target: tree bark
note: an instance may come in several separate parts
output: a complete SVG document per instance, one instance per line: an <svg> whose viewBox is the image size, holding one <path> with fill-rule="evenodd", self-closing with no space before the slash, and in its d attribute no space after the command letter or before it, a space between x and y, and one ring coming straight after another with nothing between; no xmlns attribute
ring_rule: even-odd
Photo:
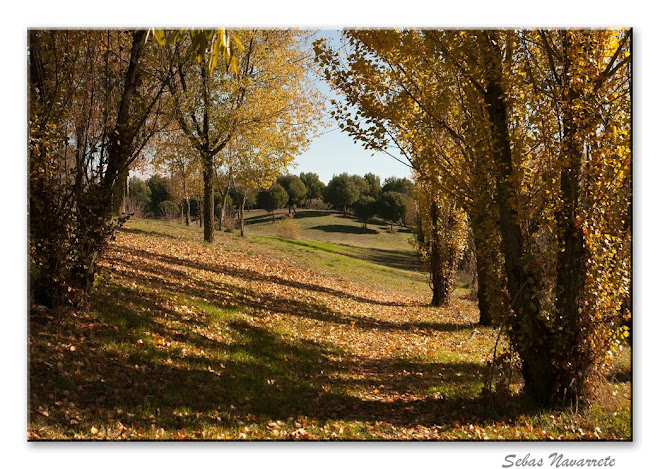
<svg viewBox="0 0 660 469"><path fill-rule="evenodd" d="M209 243L213 241L214 231L214 183L213 179L214 173L213 157L208 153L204 155L203 180L203 221L204 241Z"/></svg>
<svg viewBox="0 0 660 469"><path fill-rule="evenodd" d="M241 238L245 236L244 210L245 200L245 199L242 199L239 209L239 215L240 233Z"/></svg>
<svg viewBox="0 0 660 469"><path fill-rule="evenodd" d="M563 71L565 78L563 99L561 104L563 133L562 137L561 154L562 167L560 179L561 202L556 215L559 234L559 251L557 255L557 269L556 286L558 307L562 315L563 336L560 344L562 356L573 356L572 350L580 332L579 310L585 272L585 259L584 238L581 225L577 222L579 206L580 183L582 172L582 155L581 146L578 140L578 122L582 119L574 103L579 95L572 84L573 65L571 57L576 46L570 32L564 31L563 43L565 54ZM558 392L562 397L574 395L576 390L581 388L584 377L571 370L561 374Z"/></svg>
<svg viewBox="0 0 660 469"><path fill-rule="evenodd" d="M185 225L188 226L190 225L190 199L187 188L187 183L185 177L183 179L183 193L184 191L183 208Z"/></svg>
<svg viewBox="0 0 660 469"><path fill-rule="evenodd" d="M492 212L498 210L490 196L486 197L481 193L473 197L473 203L470 209L470 223L473 235L476 264L477 290L477 297L480 314L479 325L489 326L501 321L505 318L507 307L510 303L507 287L501 267L499 256L501 248L501 239L498 235L496 223Z"/></svg>
<svg viewBox="0 0 660 469"><path fill-rule="evenodd" d="M439 212L436 201L432 199L430 214L431 219L430 236L430 269L431 285L433 294L431 302L431 306L441 306L449 303L449 286L447 280L443 274L443 255L440 243L438 231L440 222L439 217Z"/></svg>
<svg viewBox="0 0 660 469"><path fill-rule="evenodd" d="M486 81L486 88L484 97L491 128L491 151L497 171L495 196L499 211L499 225L502 237L505 269L509 294L512 299L512 309L514 313L512 324L512 336L521 359L526 394L533 398L540 406L546 407L551 404L557 378L552 363L550 337L549 330L539 315L540 307L536 291L538 283L532 270L525 265L522 231L516 206L514 202L517 192L513 169L508 123L508 115L502 82L504 81L500 51L495 38L485 31L480 31L478 35L483 56Z"/></svg>
<svg viewBox="0 0 660 469"><path fill-rule="evenodd" d="M203 217L202 199L198 197L197 199L197 203L198 219L199 227L201 228L203 227L203 223L204 215Z"/></svg>
<svg viewBox="0 0 660 469"><path fill-rule="evenodd" d="M219 218L219 229L222 231L225 227L226 211L227 199L230 183L231 185L231 179L230 179L224 191L221 195L222 195L221 208Z"/></svg>
<svg viewBox="0 0 660 469"><path fill-rule="evenodd" d="M122 213L126 213L126 203L128 187L128 168L127 166L119 172L118 176L113 188L112 213L113 216L118 217L122 215Z"/></svg>

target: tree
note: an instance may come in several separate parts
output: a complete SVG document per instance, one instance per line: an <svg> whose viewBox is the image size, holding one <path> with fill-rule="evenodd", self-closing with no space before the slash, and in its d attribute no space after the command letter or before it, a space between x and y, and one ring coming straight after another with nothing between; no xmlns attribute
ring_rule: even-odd
<svg viewBox="0 0 660 469"><path fill-rule="evenodd" d="M333 178L329 181L324 194L324 200L332 204L336 207L341 207L345 215L347 212L347 208L357 201L360 196L360 192L359 188L355 183L355 179L350 176L346 173L341 173L343 174L333 176Z"/></svg>
<svg viewBox="0 0 660 469"><path fill-rule="evenodd" d="M306 200L309 201L313 199L322 199L326 185L319 178L318 174L310 172L306 173L302 172L299 177L303 182L307 190Z"/></svg>
<svg viewBox="0 0 660 469"><path fill-rule="evenodd" d="M429 269L432 294L431 305L436 306L441 306L449 304L452 292L455 288L457 270L459 261L467 245L467 217L465 212L459 208L455 200L443 193L435 191L418 179L415 189L415 201L418 211L418 222L414 244Z"/></svg>
<svg viewBox="0 0 660 469"><path fill-rule="evenodd" d="M138 216L143 216L151 201L151 190L144 180L141 179L133 175L129 181L129 211Z"/></svg>
<svg viewBox="0 0 660 469"><path fill-rule="evenodd" d="M240 145L236 143L232 144L232 148L236 150L235 154L227 161L234 191L241 196L238 199L240 230L241 236L245 235L244 209L249 198L253 196L256 191L262 188L271 186L276 180L278 176L292 160L292 154L283 142L289 142L290 134L272 133L269 139L250 140L240 139ZM279 142L274 146L270 146L274 142ZM287 192L287 199L284 203L288 201L289 197ZM300 185L304 188L301 181ZM297 141L294 145L298 145Z"/></svg>
<svg viewBox="0 0 660 469"><path fill-rule="evenodd" d="M159 130L164 91L169 74L153 79L157 53L152 46L145 42L146 30L124 31L31 30L29 34L29 74L30 256L30 292L33 300L49 306L84 300L93 283L97 257L126 217L113 218L113 213L120 213L121 200L125 197L128 168L138 157L153 134Z"/></svg>
<svg viewBox="0 0 660 469"><path fill-rule="evenodd" d="M429 67L429 57L434 57L440 65L443 57L436 52L435 31L424 32L412 30L400 33L386 30L372 31L345 31L346 39L354 51L348 65L337 60L337 56L321 42L315 43L318 60L324 68L326 78L338 88L351 106L335 103L334 113L340 127L368 149L387 153L412 169L417 177L424 179L430 191L449 194L466 209L479 208L480 212L491 216L497 209L493 202L483 207L474 203L476 196L481 204L491 201L482 194L495 183L482 177L490 161L479 158L480 152L472 148L483 139L485 125L481 122L481 110L468 107L472 103L463 97L462 82L464 75L458 76L442 67ZM492 311L497 301L483 302L484 295L479 295L480 317L488 324L491 317L503 316ZM387 188L409 193L410 185L400 178L389 178ZM482 258L492 250L478 249L479 265L498 266L499 256ZM495 291L485 269L481 269L479 291ZM390 154L389 147L396 147L406 160ZM505 296L497 290L492 298L500 300ZM488 240L495 246L497 242L492 235ZM470 135L462 135L454 129L460 129ZM475 175L482 175L478 183Z"/></svg>
<svg viewBox="0 0 660 469"><path fill-rule="evenodd" d="M364 227L366 231L367 228L367 223L370 218L376 215L377 212L376 199L370 196L366 196L362 195L353 205L354 210L357 217L364 222Z"/></svg>
<svg viewBox="0 0 660 469"><path fill-rule="evenodd" d="M372 173L368 173L364 175L364 179L368 186L368 188L365 195L367 195L375 199L379 197L379 196L383 190L381 184L380 177Z"/></svg>
<svg viewBox="0 0 660 469"><path fill-rule="evenodd" d="M370 191L370 187L368 183L364 178L357 175L351 175L350 178L356 188L357 188L359 195L358 197L365 195L369 195Z"/></svg>
<svg viewBox="0 0 660 469"><path fill-rule="evenodd" d="M405 216L406 210L406 199L402 194L394 192L383 192L376 202L378 216L391 223L390 224L390 232L394 233L393 224L398 222Z"/></svg>
<svg viewBox="0 0 660 469"><path fill-rule="evenodd" d="M607 359L606 350L620 337L621 303L629 284L629 258L618 253L628 251L630 123L630 31L618 30L560 31L444 31L411 29L403 31L344 31L350 51L340 65L335 54L320 42L316 44L318 59L332 85L339 88L348 103L335 105L335 115L344 129L369 148L384 152L392 144L399 148L415 172L436 188L455 197L471 216L478 265L502 265L494 270L478 268L480 285L491 283L480 298L480 309L494 305L481 299L494 291L509 304L498 320L505 324L513 349L520 358L526 393L542 406L565 405L588 400L592 372ZM616 229L602 207L613 208L622 222ZM596 266L610 256L609 272ZM601 187L615 187L614 192L602 193ZM505 291L495 291L504 278Z"/></svg>
<svg viewBox="0 0 660 469"><path fill-rule="evenodd" d="M157 170L167 173L171 175L168 191L175 198L181 201L181 207L182 217L187 227L190 223L190 202L191 186L195 185L196 180L194 176L199 170L198 160L188 138L173 124L169 129L162 131L153 139L152 144L154 154L151 160L153 167Z"/></svg>
<svg viewBox="0 0 660 469"><path fill-rule="evenodd" d="M216 166L216 173L214 182L214 186L216 190L215 194L220 197L219 203L214 204L216 205L215 213L219 221L218 225L220 230L224 230L225 224L227 207L231 207L230 198L231 200L230 193L232 189L233 179L228 169L226 170Z"/></svg>
<svg viewBox="0 0 660 469"><path fill-rule="evenodd" d="M275 220L274 211L279 209L285 206L288 200L288 195L285 189L276 183L268 190L259 192L257 196L257 204L264 209L272 214L273 223Z"/></svg>
<svg viewBox="0 0 660 469"><path fill-rule="evenodd" d="M292 175L287 175L278 177L277 182L286 190L289 197L288 200L289 213L293 210L295 213L295 207L303 203L305 200L307 193L307 189L303 181L298 176Z"/></svg>
<svg viewBox="0 0 660 469"><path fill-rule="evenodd" d="M320 95L310 87L310 76L306 73L312 56L303 49L308 34L299 30L242 30L235 33L237 44L244 44L244 49L236 53L236 65L232 73L228 69L208 68L207 51L198 47L198 63L192 64L175 48L169 52L177 59L178 76L169 82L174 101L173 113L182 131L186 134L197 151L203 168L204 190L204 241L211 242L213 238L213 213L215 158L230 142L241 134L255 133L264 129L276 130L281 135L295 135L302 146L307 144L305 136L315 124L320 114Z"/></svg>
<svg viewBox="0 0 660 469"><path fill-rule="evenodd" d="M164 215L162 208L162 203L172 199L169 189L170 184L166 177L156 174L148 179L146 183L151 195L148 210L153 217L159 217Z"/></svg>
<svg viewBox="0 0 660 469"><path fill-rule="evenodd" d="M414 183L407 178L399 178L394 176L386 178L382 187L382 192L395 192L407 195L412 197L414 190Z"/></svg>

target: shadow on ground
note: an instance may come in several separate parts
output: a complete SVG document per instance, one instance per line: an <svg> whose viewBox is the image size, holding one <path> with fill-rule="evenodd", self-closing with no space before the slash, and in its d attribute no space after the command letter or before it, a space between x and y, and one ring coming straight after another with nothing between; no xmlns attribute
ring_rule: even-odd
<svg viewBox="0 0 660 469"><path fill-rule="evenodd" d="M433 398L381 400L359 398L355 393L362 388L409 396L431 386L444 385L453 388L478 386L482 370L481 366L460 363L443 364L394 359L359 361L332 346L305 340L290 341L266 328L255 326L242 319L229 320L225 326L229 341L218 342L193 332L186 319L174 310L165 308L161 298L146 296L135 298L127 290L110 290L104 293L113 299L122 298L122 304L99 312L100 326L93 321L69 322L70 329L59 332L72 337L86 335L86 343L67 355L67 361L59 369L36 359L30 363L31 410L35 411L37 405L67 398L81 411L91 408L94 415L105 416L120 413L125 416L155 414L159 426L168 431L217 425L235 426L237 421L250 415L257 423L299 416L322 422L330 419L370 423L385 422L395 425L444 425L458 411L471 417L469 422L480 423L489 417L481 400L439 396ZM69 416L54 409L49 416L50 423L69 427ZM145 331L162 338L168 346L157 346L142 341ZM183 354L180 344L205 350L204 357ZM172 326L166 326L154 319L166 313ZM360 371L367 378L353 379L351 373ZM96 297L95 301L105 302L109 299ZM35 334L48 332L39 327ZM218 422L218 415L224 415L224 421ZM33 350L34 357L44 350Z"/></svg>
<svg viewBox="0 0 660 469"><path fill-rule="evenodd" d="M477 396L483 366L470 363L437 363L391 358L367 360L352 356L328 342L293 339L253 323L249 318L272 313L309 318L344 326L386 331L414 329L444 331L473 325L424 322L397 322L337 314L325 307L290 298L285 299L233 285L229 282L187 281L175 267L183 265L199 269L212 268L203 264L187 265L188 261L131 249L130 271L122 272L122 280L139 288L128 288L112 282L94 291L91 302L93 314L61 321L35 321L31 326L30 409L34 413L39 405L68 398L79 409L98 416L156 414L159 426L167 430L218 424L218 418L225 418L221 425L238 425L234 420L251 414L258 422L302 415L321 422L327 419L366 422L385 422L400 426L446 424L457 411L468 418L470 423L480 424L494 415ZM192 315L171 298L202 298L219 313L215 315ZM54 336L64 343L77 343L75 350L68 351L57 367L43 358L50 354ZM449 394L430 397L427 391L433 386L469 390L467 400ZM279 282L283 280L237 269L222 273L261 282ZM51 424L71 427L69 414L53 409L48 417ZM399 396L387 399L358 397L359 390ZM321 287L287 281L288 285L307 290ZM216 340L204 331L219 328L223 340ZM109 255L107 261L117 264L125 262L122 257ZM344 294L324 287L323 292L335 295ZM186 349L204 351L203 355L186 353ZM165 265L152 266L154 258ZM50 337L48 345L39 337Z"/></svg>
<svg viewBox="0 0 660 469"><path fill-rule="evenodd" d="M312 229L330 233L336 233L359 234L357 235L366 234L377 234L377 231L372 229L366 228L362 226L345 225L335 224L330 225L322 225L314 227Z"/></svg>

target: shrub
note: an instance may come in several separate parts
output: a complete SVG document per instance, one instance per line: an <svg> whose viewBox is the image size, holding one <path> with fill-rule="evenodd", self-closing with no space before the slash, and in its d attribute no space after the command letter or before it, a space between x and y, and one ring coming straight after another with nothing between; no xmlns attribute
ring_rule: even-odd
<svg viewBox="0 0 660 469"><path fill-rule="evenodd" d="M307 200L307 207L308 209L319 210L326 210L330 208L330 206L328 203L324 202L322 198L316 198L312 199Z"/></svg>
<svg viewBox="0 0 660 469"><path fill-rule="evenodd" d="M300 226L297 221L294 220L293 217L285 216L284 218L276 222L275 226L278 236L285 238L294 239L300 238L301 232Z"/></svg>
<svg viewBox="0 0 660 469"><path fill-rule="evenodd" d="M180 212L180 205L170 200L166 200L160 203L160 211L166 220L171 220L177 217Z"/></svg>

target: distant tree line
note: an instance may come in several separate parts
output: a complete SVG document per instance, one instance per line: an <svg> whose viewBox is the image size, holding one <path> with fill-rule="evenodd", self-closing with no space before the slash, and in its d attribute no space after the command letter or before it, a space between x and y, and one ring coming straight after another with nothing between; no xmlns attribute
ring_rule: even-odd
<svg viewBox="0 0 660 469"><path fill-rule="evenodd" d="M242 210L263 209L271 213L274 221L276 210L288 208L289 213L295 213L297 208L332 209L341 210L345 215L353 214L363 222L366 229L369 219L377 217L389 223L391 232L395 224L412 227L416 222L417 213L413 196L415 185L409 178L388 177L382 184L379 176L369 173L362 176L345 173L333 176L327 185L320 180L318 174L310 172L298 175L281 175L269 188L257 191L250 190L238 184L228 184L225 190L221 187L215 192L214 202L216 222L222 228ZM145 180L132 176L129 180L127 210L137 216L171 219L188 217L201 223L202 214L200 209L203 193L191 194L188 200L182 199L176 188L176 179L157 174Z"/></svg>

